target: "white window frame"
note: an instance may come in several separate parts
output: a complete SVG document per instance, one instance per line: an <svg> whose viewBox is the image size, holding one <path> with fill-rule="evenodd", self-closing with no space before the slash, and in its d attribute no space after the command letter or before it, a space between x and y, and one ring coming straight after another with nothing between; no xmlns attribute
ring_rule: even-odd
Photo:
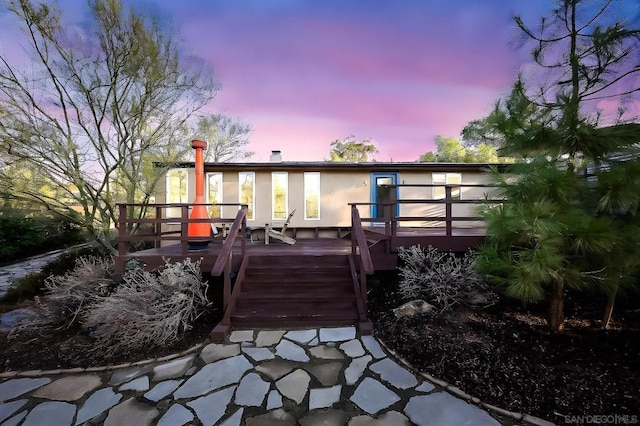
<svg viewBox="0 0 640 426"><path fill-rule="evenodd" d="M224 197L223 189L224 187L223 172L207 172L205 176L206 176L206 203L216 203L215 199L214 201L210 199L210 188L211 178L214 176L219 189L218 193L219 197L219 201L217 203L223 203ZM223 214L223 206L220 206L220 218L224 217ZM211 211L209 211L209 215L211 215Z"/></svg>
<svg viewBox="0 0 640 426"><path fill-rule="evenodd" d="M246 172L238 172L238 202L243 205L242 194L242 187L243 181L242 176L244 175L248 176L252 176L252 191L253 189L252 198L253 202L249 206L249 210L247 211L247 215L246 220L255 220L256 195L256 187L255 172L251 171ZM247 202L243 204L248 204Z"/></svg>
<svg viewBox="0 0 640 426"><path fill-rule="evenodd" d="M169 204L188 203L189 197L189 169L185 168L174 168L168 170L166 175L165 186L165 202ZM180 195L180 199L176 201L172 199L170 190L171 186L172 174L175 172L180 173L184 173L184 199L182 199L182 184L179 191ZM167 218L171 218L180 217L181 213L180 208L167 208L165 213Z"/></svg>
<svg viewBox="0 0 640 426"><path fill-rule="evenodd" d="M456 172L434 172L432 175L432 182L435 186L439 184L444 186L436 186L432 187L432 198L435 200L443 200L446 196L446 191L444 185L462 185L462 173ZM452 190L452 199L457 200L461 199L461 187L458 187L458 191Z"/></svg>
<svg viewBox="0 0 640 426"><path fill-rule="evenodd" d="M304 172L303 178L304 194L304 220L320 220L321 204L321 177L320 172ZM317 195L317 217L309 217L307 209L307 198L309 194ZM315 181L310 181L312 180L307 177L314 176L316 177Z"/></svg>
<svg viewBox="0 0 640 426"><path fill-rule="evenodd" d="M272 172L271 177L271 206L272 220L277 221L282 221L287 219L289 212L288 203L289 205L288 194L289 196L288 179L288 172ZM275 205L276 205L275 199L276 195L276 176L284 176L284 200L285 206L284 217L276 217Z"/></svg>

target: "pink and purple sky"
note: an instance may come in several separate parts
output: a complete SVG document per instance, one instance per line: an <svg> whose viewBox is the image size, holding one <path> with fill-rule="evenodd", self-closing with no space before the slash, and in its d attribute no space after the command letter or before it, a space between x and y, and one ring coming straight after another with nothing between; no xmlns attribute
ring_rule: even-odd
<svg viewBox="0 0 640 426"><path fill-rule="evenodd" d="M422 0L300 1L204 1L157 5L162 11L171 15L194 53L211 63L222 87L209 109L239 118L252 126L251 147L257 161L267 161L272 148L282 150L284 160L321 160L329 157L330 142L352 135L359 139L371 139L379 149L378 161L415 161L422 153L432 150L434 137L439 134L456 137L468 122L487 115L496 100L508 91L522 62L528 59L528 54L515 48L516 27L512 19L514 12L535 18L550 5L548 1L494 0L426 1Z"/></svg>
<svg viewBox="0 0 640 426"><path fill-rule="evenodd" d="M519 14L532 25L552 8L551 0L221 0L129 0L139 8L156 13L179 29L185 48L212 65L221 89L206 110L236 118L252 127L250 150L255 152L254 161L268 161L271 150L281 150L285 161L313 161L328 158L331 141L353 135L358 139L371 139L379 149L378 161L415 161L423 153L434 149L433 139L437 135L456 137L469 121L486 116L499 98L507 94L521 67L531 61L528 49L519 48L513 14ZM82 20L87 4L77 0L65 0L60 3L72 19ZM0 49L6 48L10 27L0 13ZM617 0L629 4L638 18L638 0Z"/></svg>

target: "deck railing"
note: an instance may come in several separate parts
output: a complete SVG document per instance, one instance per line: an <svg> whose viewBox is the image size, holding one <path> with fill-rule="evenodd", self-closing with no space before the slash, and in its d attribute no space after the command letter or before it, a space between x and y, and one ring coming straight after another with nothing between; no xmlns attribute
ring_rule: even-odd
<svg viewBox="0 0 640 426"><path fill-rule="evenodd" d="M188 237L188 223L210 223L212 227L216 226L222 228L220 235L224 233L224 227L228 224L233 223L232 228L240 221L236 229L235 237L231 238L231 228L225 240L225 244L232 245L237 235L246 235L246 212L247 206L243 204L221 203L203 205L207 207L221 206L232 206L239 209L234 218L216 218L194 219L188 217L193 204L175 203L168 203L154 204L150 215L143 217L129 217L128 213L150 205L137 203L118 204L119 215L118 222L118 249L116 257L116 273L120 275L124 274L124 263L132 244L137 243L153 242L155 248L161 247L163 243L180 244L180 251L179 255L184 257L190 254L190 243L209 241L218 237L212 233L209 237ZM243 238L241 247L243 257L246 251L246 243ZM179 209L179 216L175 216L168 213ZM242 215L242 219L237 218Z"/></svg>
<svg viewBox="0 0 640 426"><path fill-rule="evenodd" d="M361 221L366 223L384 225L384 233L387 237L396 236L403 222L419 222L428 224L445 223L445 236L452 236L455 222L475 222L482 221L481 217L475 215L453 216L453 205L482 205L505 202L502 200L490 199L487 192L478 197L463 199L459 196L454 196L454 191L461 195L464 188L494 188L494 185L482 184L398 184L395 185L386 185L390 190L388 199L381 202L367 203L349 203L352 207L365 206L376 206L376 210L383 213L373 217L361 217ZM403 198L399 193L402 188L444 188L444 198L440 199L425 198ZM416 206L433 206L444 205L444 215L431 215L426 213L422 216L398 214L402 207L411 205Z"/></svg>

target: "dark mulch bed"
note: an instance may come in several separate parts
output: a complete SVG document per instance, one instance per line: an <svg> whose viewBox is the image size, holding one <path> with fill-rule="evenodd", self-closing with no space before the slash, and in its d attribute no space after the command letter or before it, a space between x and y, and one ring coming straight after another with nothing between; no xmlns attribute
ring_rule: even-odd
<svg viewBox="0 0 640 426"><path fill-rule="evenodd" d="M397 291L397 277L393 274L384 274L371 286L369 307L377 336L416 368L448 382L487 403L517 412L526 413L558 423L565 423L565 416L626 415L640 417L640 303L626 303L622 296L614 312L615 321L610 330L600 330L600 320L604 303L602 297L569 297L564 308L567 319L565 330L559 334L550 333L546 328L544 307L532 305L525 310L518 301L502 299L495 305L485 309L472 309L460 306L446 315L423 314L398 320L391 310L403 303Z"/></svg>
<svg viewBox="0 0 640 426"><path fill-rule="evenodd" d="M62 368L89 367L108 365L115 365L160 357L180 352L205 341L214 327L219 321L221 317L217 311L209 310L193 324L193 328L187 331L180 340L171 345L159 347L147 347L137 350L110 356L95 346L94 341L87 333L78 327L51 329L31 329L12 336L5 333L0 333L0 371L54 370Z"/></svg>
<svg viewBox="0 0 640 426"><path fill-rule="evenodd" d="M416 368L448 382L488 403L517 412L526 413L559 423L565 423L565 416L640 415L640 312L636 298L620 298L615 313L612 329L604 331L598 327L603 304L602 298L568 297L565 309L567 316L566 330L560 334L549 333L545 328L544 309L537 305L525 309L516 301L504 299L490 308L482 310L459 307L447 315L421 315L397 320L391 310L403 302L396 291L397 275L382 274L371 284L369 307L377 336ZM165 347L151 347L110 357L95 347L91 338L79 329L39 330L8 340L5 333L0 333L0 371L86 367L137 361L162 356L181 351L206 340L211 330L221 319L220 302L200 318L178 343ZM220 286L213 284L218 293L211 296L212 300L221 301ZM17 307L0 304L0 312Z"/></svg>
<svg viewBox="0 0 640 426"><path fill-rule="evenodd" d="M115 365L160 357L183 351L207 340L210 333L222 318L222 280L209 279L210 286L209 299L213 303L183 335L180 340L170 345L155 347L151 346L110 356L94 344L94 341L87 332L76 326L51 329L31 329L15 334L0 333L0 371L53 370L63 368L88 367L107 365ZM28 308L33 304L32 300L16 304L0 303L0 313L19 308Z"/></svg>

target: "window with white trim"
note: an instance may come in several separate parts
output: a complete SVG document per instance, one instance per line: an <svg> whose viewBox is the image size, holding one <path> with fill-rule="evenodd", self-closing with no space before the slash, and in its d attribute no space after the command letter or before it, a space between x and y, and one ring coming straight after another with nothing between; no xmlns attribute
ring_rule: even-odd
<svg viewBox="0 0 640 426"><path fill-rule="evenodd" d="M239 203L248 205L247 216L246 215L247 220L254 220L255 186L255 172L239 172Z"/></svg>
<svg viewBox="0 0 640 426"><path fill-rule="evenodd" d="M304 172L304 199L305 203L304 208L304 216L305 220L320 220L320 172Z"/></svg>
<svg viewBox="0 0 640 426"><path fill-rule="evenodd" d="M461 184L462 180L462 173L432 173L432 183L435 185L439 184L446 185L452 185ZM445 186L433 186L433 199L445 199L446 193ZM455 186L451 188L451 196L453 200L461 200L461 190L460 186Z"/></svg>
<svg viewBox="0 0 640 426"><path fill-rule="evenodd" d="M288 172L272 172L272 220L286 220L288 215Z"/></svg>
<svg viewBox="0 0 640 426"><path fill-rule="evenodd" d="M206 192L206 203L223 203L223 174L219 172L210 172L206 174L206 183L207 187ZM208 213L211 218L222 218L222 206L208 206Z"/></svg>
<svg viewBox="0 0 640 426"><path fill-rule="evenodd" d="M170 204L179 203L188 203L188 169L171 169L167 172L166 179L166 203ZM178 207L167 208L166 217L181 217L181 209Z"/></svg>

